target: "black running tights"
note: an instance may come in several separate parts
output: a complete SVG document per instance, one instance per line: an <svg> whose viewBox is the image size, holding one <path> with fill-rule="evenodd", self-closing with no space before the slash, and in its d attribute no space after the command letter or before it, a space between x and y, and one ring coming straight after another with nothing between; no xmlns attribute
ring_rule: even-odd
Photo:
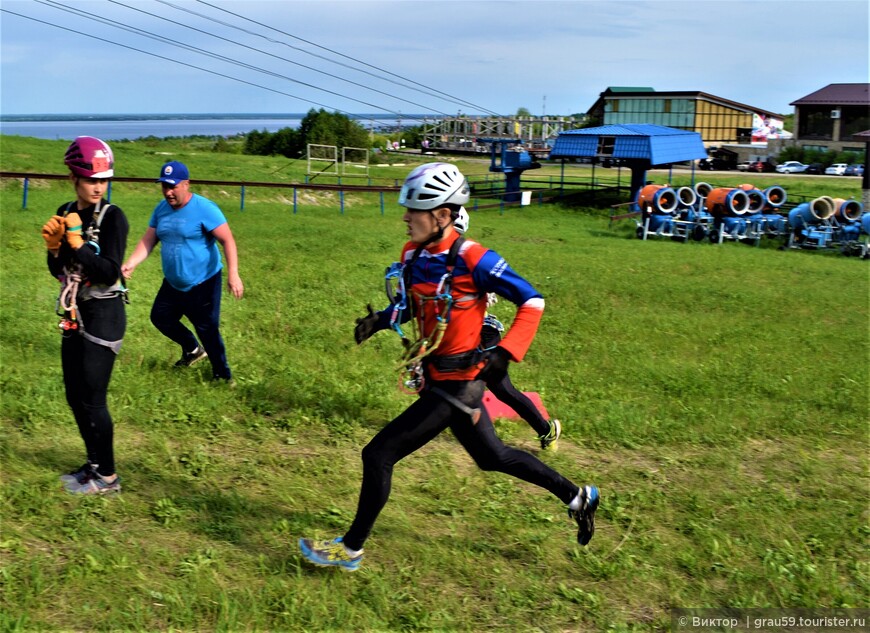
<svg viewBox="0 0 870 633"><path fill-rule="evenodd" d="M362 451L363 477L357 513L353 522L343 539L347 547L357 550L362 548L380 512L389 498L393 468L398 461L422 447L449 427L459 442L482 470L499 471L546 489L567 505L580 490L577 486L529 453L506 446L497 436L487 413L478 400L475 404L480 407L481 417L475 426L466 413L462 412L430 390L425 390L413 404L379 432ZM461 381L445 382L431 383L452 394L461 393L466 383Z"/></svg>
<svg viewBox="0 0 870 633"><path fill-rule="evenodd" d="M546 436L550 430L549 421L544 418L537 407L530 398L520 391L512 384L509 376L506 372L501 379L487 381L487 387L498 400L508 405L541 436Z"/></svg>

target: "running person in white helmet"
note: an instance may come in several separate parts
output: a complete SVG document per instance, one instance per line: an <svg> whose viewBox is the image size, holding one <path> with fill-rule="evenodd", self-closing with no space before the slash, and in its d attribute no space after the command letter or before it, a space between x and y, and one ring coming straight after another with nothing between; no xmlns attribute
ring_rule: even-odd
<svg viewBox="0 0 870 633"><path fill-rule="evenodd" d="M486 381L486 386L497 399L509 406L536 431L543 450L554 448L561 434L561 424L558 419L546 420L532 400L513 385L507 372L499 379L495 378ZM495 347L501 340L504 326L494 315L486 313L481 333L481 349L486 350ZM466 208L461 207L453 224L455 231L461 235L465 235L471 222ZM497 302L497 295L490 292L487 296L487 308Z"/></svg>
<svg viewBox="0 0 870 633"><path fill-rule="evenodd" d="M585 546L592 537L599 496L596 486L579 487L529 453L504 445L498 438L486 410L481 405L485 381L503 377L510 361L521 362L535 335L544 307L543 297L498 254L460 236L453 225L460 208L469 200L469 183L454 165L430 162L413 170L404 182L398 202L407 208L403 217L409 240L402 251L396 297L384 311L370 313L356 321L355 340L360 344L379 330L390 328L403 334L402 323L415 330L413 337L404 336L403 386L419 393L419 398L375 435L362 451L363 477L356 516L346 533L330 540L299 539L300 552L311 564L357 570L363 557L363 546L389 497L394 466L448 428L481 469L502 472L544 488L568 506L568 516L578 523L578 542ZM482 352L479 346L488 292L494 292L518 306L511 329L495 348Z"/></svg>

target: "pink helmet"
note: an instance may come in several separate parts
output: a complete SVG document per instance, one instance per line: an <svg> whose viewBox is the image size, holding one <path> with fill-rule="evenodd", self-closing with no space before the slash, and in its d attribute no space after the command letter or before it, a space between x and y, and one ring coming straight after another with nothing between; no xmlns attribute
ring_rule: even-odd
<svg viewBox="0 0 870 633"><path fill-rule="evenodd" d="M89 178L113 178L113 168L114 160L111 148L103 141L97 138L88 136L80 136L75 139L66 150L64 161L74 175Z"/></svg>

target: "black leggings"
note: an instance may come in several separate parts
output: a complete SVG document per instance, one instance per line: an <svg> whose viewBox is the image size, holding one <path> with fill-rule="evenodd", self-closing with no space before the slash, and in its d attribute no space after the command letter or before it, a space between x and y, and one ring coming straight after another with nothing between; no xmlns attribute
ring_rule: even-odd
<svg viewBox="0 0 870 633"><path fill-rule="evenodd" d="M430 390L425 390L412 405L380 431L362 451L363 477L356 517L343 539L347 547L356 550L361 549L390 494L393 468L398 461L422 447L448 427L481 470L502 472L546 489L567 505L580 490L577 486L529 453L504 445L496 435L491 420L480 402L482 390L470 400L463 396L469 386L475 384L462 381L445 381L430 383L453 395L458 395L468 404L479 407L481 415L477 424L472 424L470 417Z"/></svg>
<svg viewBox="0 0 870 633"><path fill-rule="evenodd" d="M99 474L107 476L115 473L113 445L113 422L107 406L107 393L116 355L111 349L88 340L76 333L70 333L62 339L61 356L66 398L75 418L86 449L88 462L98 465ZM91 300L81 307L82 320L88 332L106 340L120 340L123 336L126 324L123 301L119 298L103 300Z"/></svg>
<svg viewBox="0 0 870 633"><path fill-rule="evenodd" d="M486 386L498 400L508 405L541 436L546 436L550 430L549 422L543 417L535 404L523 393L516 389L506 372L500 380L486 381Z"/></svg>
<svg viewBox="0 0 870 633"><path fill-rule="evenodd" d="M487 381L486 386L498 400L508 405L541 436L547 435L550 430L549 422L545 419L532 401L512 384L509 376L506 372L501 380ZM489 325L484 325L481 331L481 344L484 349L493 348L501 339L501 334L497 329Z"/></svg>

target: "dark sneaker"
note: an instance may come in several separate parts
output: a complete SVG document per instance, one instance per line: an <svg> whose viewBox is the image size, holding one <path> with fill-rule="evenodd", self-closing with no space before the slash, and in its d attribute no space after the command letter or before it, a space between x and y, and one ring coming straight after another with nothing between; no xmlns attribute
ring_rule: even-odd
<svg viewBox="0 0 870 633"><path fill-rule="evenodd" d="M100 495L119 492L121 491L121 478L117 475L114 481L108 482L96 473L82 484L78 486L70 485L66 487L67 491L73 494L86 495Z"/></svg>
<svg viewBox="0 0 870 633"><path fill-rule="evenodd" d="M561 435L561 422L557 419L549 420L550 428L548 434L539 437L542 451L547 449L556 450L557 448L557 442Z"/></svg>
<svg viewBox="0 0 870 633"><path fill-rule="evenodd" d="M78 469L69 473L60 476L60 481L66 486L71 486L76 487L84 484L87 480L95 475L95 466L89 462L87 462Z"/></svg>
<svg viewBox="0 0 870 633"><path fill-rule="evenodd" d="M191 353L183 353L182 357L175 363L174 367L189 367L201 360L207 357L207 354L202 346L197 346Z"/></svg>
<svg viewBox="0 0 870 633"><path fill-rule="evenodd" d="M587 485L580 490L578 494L580 501L580 507L576 510L572 510L569 506L568 513L569 517L575 520L579 526L577 539L579 544L584 546L589 543L594 533L594 515L599 503L599 492L596 486Z"/></svg>
<svg viewBox="0 0 870 633"><path fill-rule="evenodd" d="M356 571L359 567L364 554L361 550L356 556L351 556L343 543L343 537L338 537L332 540L315 540L301 537L298 542L302 555L311 563L318 566L331 567L337 567L346 571Z"/></svg>

